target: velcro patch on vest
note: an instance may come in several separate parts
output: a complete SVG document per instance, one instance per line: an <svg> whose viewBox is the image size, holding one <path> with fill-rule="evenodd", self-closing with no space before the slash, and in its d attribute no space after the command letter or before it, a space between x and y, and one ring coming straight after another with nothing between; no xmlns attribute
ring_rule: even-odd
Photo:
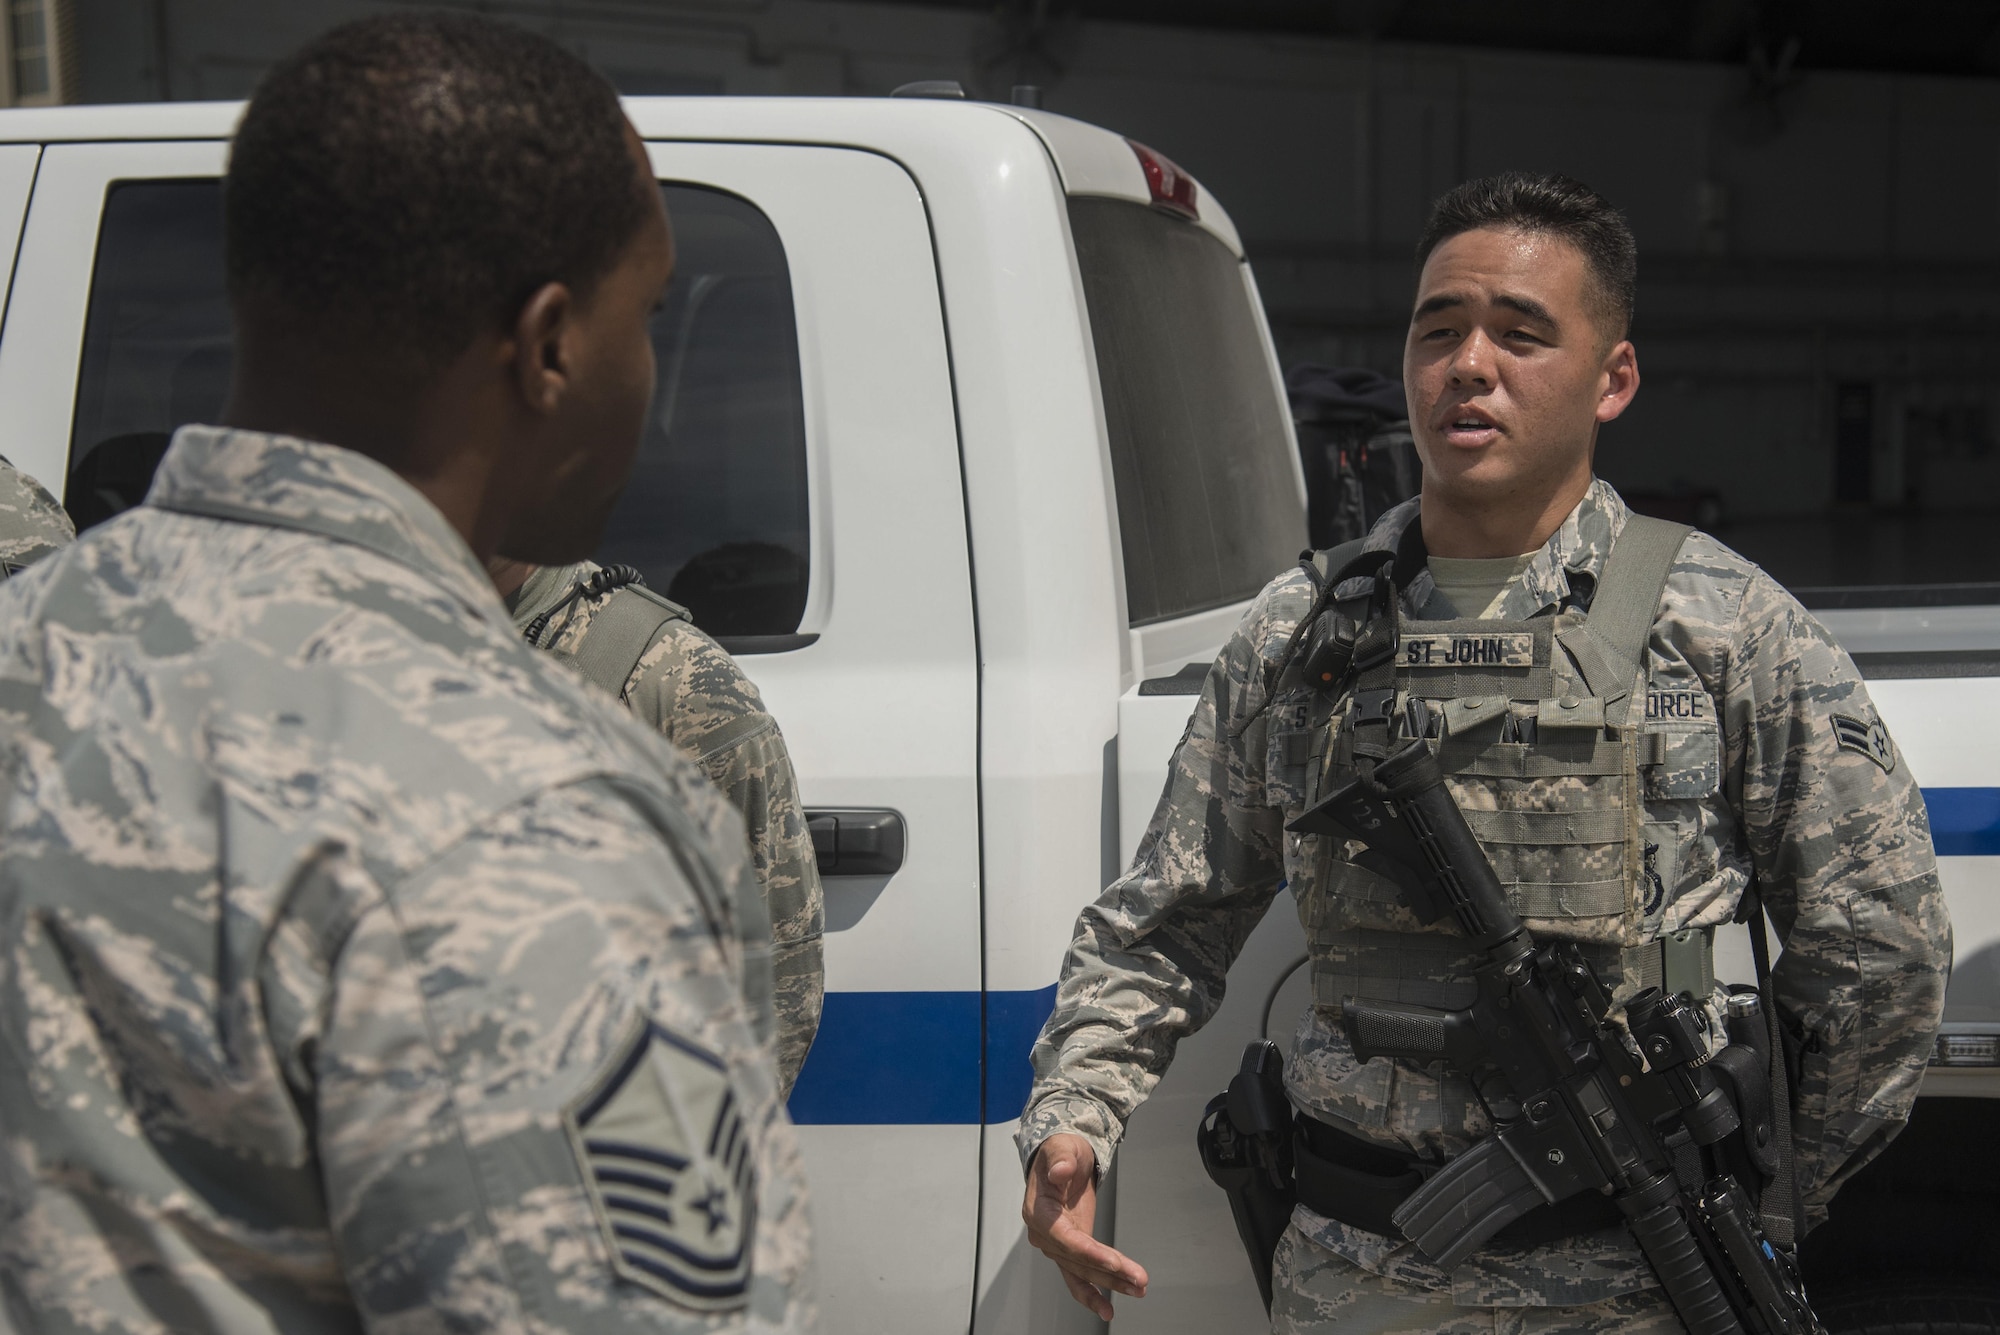
<svg viewBox="0 0 2000 1335"><path fill-rule="evenodd" d="M702 1047L647 1020L620 1046L604 1073L566 1113L571 1139L618 1277L647 1288L679 1306L708 1313L741 1309L747 1302L755 1218L755 1175L748 1124L722 1059Z"/></svg>
<svg viewBox="0 0 2000 1335"><path fill-rule="evenodd" d="M1834 714L1831 719L1839 747L1856 752L1875 762L1885 772L1893 772L1896 762L1895 749L1886 729L1879 719L1864 720L1850 716Z"/></svg>
<svg viewBox="0 0 2000 1335"><path fill-rule="evenodd" d="M1458 669L1471 667L1532 668L1535 664L1535 635L1531 632L1509 632L1494 634L1404 634L1400 647L1400 666L1410 669Z"/></svg>
<svg viewBox="0 0 2000 1335"><path fill-rule="evenodd" d="M1646 721L1673 720L1709 721L1713 716L1712 701L1706 692L1697 688L1651 689L1646 691L1645 716Z"/></svg>

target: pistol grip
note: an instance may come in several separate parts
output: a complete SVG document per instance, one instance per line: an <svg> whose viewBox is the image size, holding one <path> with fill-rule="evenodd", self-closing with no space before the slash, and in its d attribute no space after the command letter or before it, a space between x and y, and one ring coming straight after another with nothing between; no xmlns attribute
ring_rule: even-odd
<svg viewBox="0 0 2000 1335"><path fill-rule="evenodd" d="M1378 1056L1426 1061L1446 1059L1449 1055L1449 1023L1454 1013L1403 1003L1374 1001L1351 997L1343 999L1343 1024L1357 1059L1364 1062Z"/></svg>

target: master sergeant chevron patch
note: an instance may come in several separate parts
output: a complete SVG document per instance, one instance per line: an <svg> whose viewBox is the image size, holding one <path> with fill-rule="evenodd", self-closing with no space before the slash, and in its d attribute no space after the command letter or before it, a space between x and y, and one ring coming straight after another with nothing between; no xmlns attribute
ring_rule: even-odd
<svg viewBox="0 0 2000 1335"><path fill-rule="evenodd" d="M704 1048L648 1020L619 1049L603 1077L565 1112L572 1140L618 1275L683 1306L702 1311L732 1310L746 1305L755 1218L755 1179L749 1130L722 1061Z"/></svg>

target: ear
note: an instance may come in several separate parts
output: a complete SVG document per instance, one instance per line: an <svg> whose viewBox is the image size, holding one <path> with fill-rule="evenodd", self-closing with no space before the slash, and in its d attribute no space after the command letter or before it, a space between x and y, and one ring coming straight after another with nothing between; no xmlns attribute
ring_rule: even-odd
<svg viewBox="0 0 2000 1335"><path fill-rule="evenodd" d="M1612 421L1623 413L1636 395L1640 384L1635 347L1629 340L1623 340L1608 352L1600 370L1600 389L1595 411L1596 422L1603 423Z"/></svg>
<svg viewBox="0 0 2000 1335"><path fill-rule="evenodd" d="M572 291L564 284L551 282L534 291L518 310L509 342L503 345L502 356L509 374L525 406L536 415L547 416L555 412L572 383L576 350L576 304Z"/></svg>

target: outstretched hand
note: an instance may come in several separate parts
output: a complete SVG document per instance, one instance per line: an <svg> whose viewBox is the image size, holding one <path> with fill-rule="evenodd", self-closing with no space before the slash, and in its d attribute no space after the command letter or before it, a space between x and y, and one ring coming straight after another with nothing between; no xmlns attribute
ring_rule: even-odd
<svg viewBox="0 0 2000 1335"><path fill-rule="evenodd" d="M1143 1267L1092 1236L1097 1198L1094 1153L1088 1141L1079 1136L1058 1132L1040 1146L1030 1166L1022 1212L1031 1245L1054 1261L1074 1299L1108 1322L1114 1313L1107 1290L1143 1298L1149 1279Z"/></svg>

